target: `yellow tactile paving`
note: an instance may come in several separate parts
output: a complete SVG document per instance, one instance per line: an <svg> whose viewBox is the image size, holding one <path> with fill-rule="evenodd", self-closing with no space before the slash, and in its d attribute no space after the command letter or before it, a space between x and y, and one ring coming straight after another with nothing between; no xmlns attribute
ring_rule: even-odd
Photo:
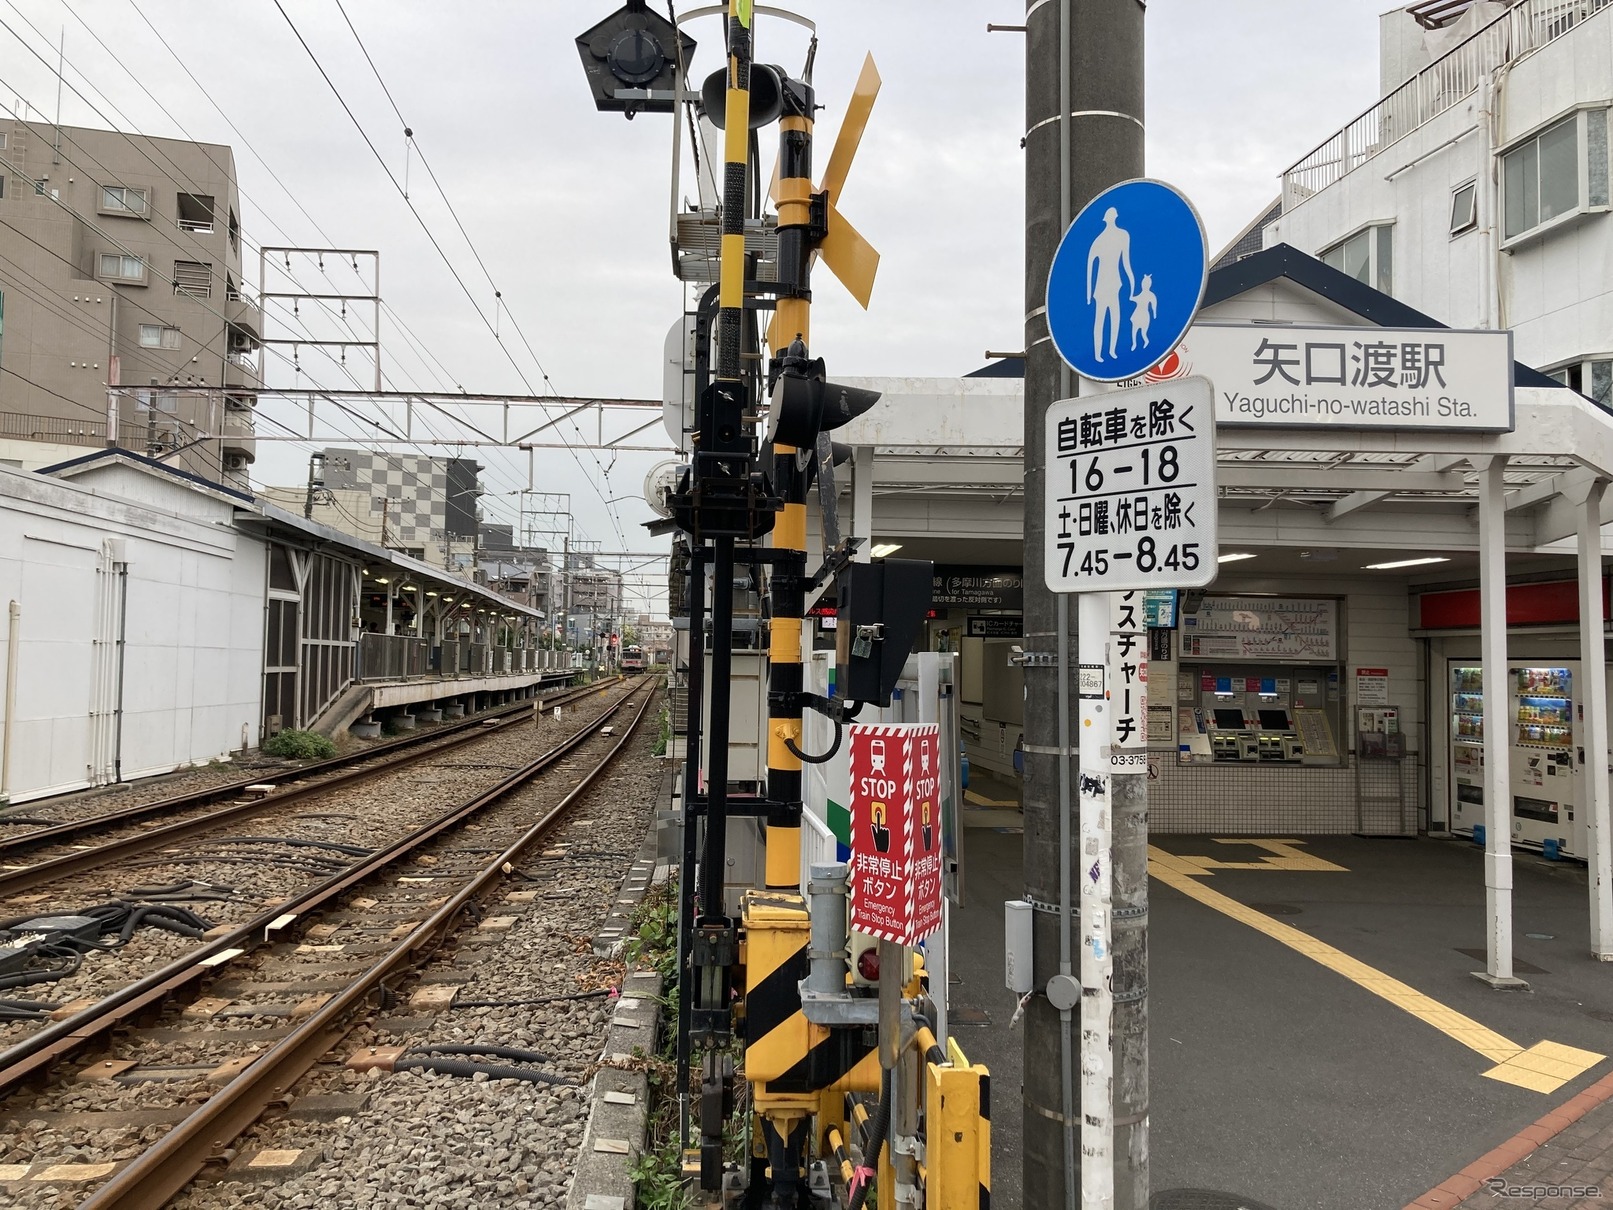
<svg viewBox="0 0 1613 1210"><path fill-rule="evenodd" d="M1459 1012L1330 945L1208 887L1203 880L1210 870L1150 845L1149 875L1208 907L1250 927L1331 970L1497 1064L1484 1076L1542 1093L1553 1092L1602 1061L1606 1056L1546 1040L1526 1049ZM1261 841L1260 847L1291 846L1292 841ZM1252 866L1220 866L1216 868L1273 868L1256 863ZM1344 869L1323 861L1319 868Z"/></svg>
<svg viewBox="0 0 1613 1210"><path fill-rule="evenodd" d="M1013 800L997 800L988 798L971 790L965 790L964 799L968 805L996 808L1019 808L1020 802Z"/></svg>

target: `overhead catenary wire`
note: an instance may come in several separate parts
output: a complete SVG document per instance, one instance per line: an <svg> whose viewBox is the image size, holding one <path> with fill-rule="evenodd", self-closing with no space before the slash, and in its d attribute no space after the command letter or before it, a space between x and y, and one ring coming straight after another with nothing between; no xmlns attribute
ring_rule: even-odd
<svg viewBox="0 0 1613 1210"><path fill-rule="evenodd" d="M135 141L134 137L124 131L118 129L107 115L76 86L68 83L74 94L87 105L117 134L121 137L166 178L184 191L194 194L198 193L199 187L173 158L164 154L163 158L173 167L173 173L167 170L153 158L146 147ZM95 32L78 14L74 13L75 18L79 20L91 34L98 44L112 56L125 73L129 75L141 89L163 113L188 139L195 143L210 163L234 183L233 176L225 171L224 166L218 163L206 145L196 140L174 116L128 68L122 61L120 57L112 53L105 43ZM22 43L39 60L58 75L59 82L65 82L62 72L62 67L72 67L83 79L87 87L94 87L87 74L75 64L66 59L65 55L60 56L60 66L52 68L50 63L23 39L21 35L4 22L0 22L0 26L2 26ZM304 331L308 333L310 338L308 343L312 346L318 346L320 342L313 334L312 329L305 322L301 321L293 308L288 308L284 299L268 300L277 303L283 311L287 311L293 326L302 327ZM326 396L327 400L339 409L345 412L359 422L375 427L383 427L380 423L371 418L358 415L332 396ZM395 467L419 481L419 473L405 466L394 456L383 450L376 449L375 452ZM108 108L128 125L135 125L123 111L105 97L105 93L100 93L102 99ZM37 36L43 37L37 27L16 6L11 0L7 0L8 5L14 10ZM444 444L451 444L450 440L442 437L423 416L422 421L434 441ZM213 251L191 236L191 241L203 255L211 257ZM357 378L352 373L351 368L345 365L345 359L338 367L358 386ZM338 318L351 334L356 336L359 334L353 330L352 323L345 315ZM100 168L105 171L106 167L85 149L79 149ZM336 288L336 284L325 269L321 260L319 266L320 273ZM254 246L248 237L243 233L240 237L242 244L250 251ZM432 458L417 442L411 442L419 451L422 457ZM283 238L289 240L289 236L285 235L283 228L269 220L271 226L280 232ZM299 361L293 357L291 363L298 374L303 372ZM164 238L177 249L181 247L173 239L164 232ZM320 304L327 313L332 313L330 308L321 300ZM241 196L251 201L251 196L240 190ZM384 379L385 375L384 368L378 364L378 368ZM172 53L172 48L164 41L164 45ZM306 216L307 211L298 203L299 207ZM152 149L161 151L155 144L151 144ZM395 312L391 312L399 321L401 327L401 317L397 317ZM361 445L365 444L361 435L358 439ZM283 183L276 177L277 183L281 183L284 189ZM294 284L300 285L293 276ZM366 329L365 336L369 336L370 332ZM270 352L279 353L270 347ZM219 108L214 101L214 108ZM418 337L411 337L415 339L418 344ZM288 190L288 194L296 200L294 195L290 195ZM396 436L395 432L388 435ZM141 12L142 19L146 19ZM257 250L262 251L260 245ZM223 111L218 109L222 116ZM259 156L260 163L263 157ZM177 178L174 173L180 174ZM154 26L152 32L156 32ZM449 419L455 419L450 415ZM147 21L148 27L151 22ZM253 155L257 154L254 149ZM264 167L268 168L266 162ZM74 162L69 158L70 163ZM271 175L274 175L271 168Z"/></svg>
<svg viewBox="0 0 1613 1210"><path fill-rule="evenodd" d="M507 346L499 336L496 327L490 320L466 282L447 254L438 238L405 191L393 171L379 151L340 90L279 0L274 0L275 5L296 38L348 117L398 193L437 253L485 326L493 336L500 349L530 393L535 396L540 393L533 386ZM612 506L598 482L589 477L589 482L604 503L618 537L625 547L626 543L625 532L622 528L618 513ZM551 394L557 394L551 380L531 349L530 343L512 317L512 324L516 329L549 389ZM576 451L562 435L562 441L570 450L580 469L587 473ZM608 482L608 473L595 455L595 462ZM422 163L430 173L429 165L422 154ZM372 71L374 68L373 60L370 60ZM477 262L482 263L478 253ZM431 173L432 177L435 184L435 174ZM482 269L486 272L485 262ZM366 50L366 59L370 58ZM499 293L495 285L495 294ZM418 142L415 149L418 153ZM489 283L493 281L489 275ZM357 34L354 29L355 39ZM467 234L466 239L470 242Z"/></svg>
<svg viewBox="0 0 1613 1210"><path fill-rule="evenodd" d="M310 380L315 382L315 384L324 396L341 411L356 423L363 425L372 430L380 429L384 429L385 421L378 421L371 417L365 416L352 410L335 397L335 392L331 392L330 389L319 383L314 379L312 374L301 366L296 359L288 359L276 349L272 347L266 347L265 352L265 356L272 356L290 365L301 373L307 374ZM160 172L163 176L172 181L184 191L195 193L198 187L194 181L190 180L188 174L176 163L169 157L163 156L173 168L172 173L151 156L149 152L125 132L115 130L114 133L117 133L131 143L150 164ZM430 357L430 361L435 363L438 368L446 372L446 368L430 349L419 338L396 311L393 307L387 306L385 308L386 312L400 328L408 332L412 341L411 348L415 353L421 357L422 363L429 369L426 359ZM302 435L266 411L260 409L258 413L260 420L267 422L284 431L289 435L295 437L299 446L310 446L314 443L311 439L303 437ZM74 85L67 85L73 89L74 95L78 97L95 112L104 121L106 121L109 126L114 125L104 112L87 95ZM441 434L439 434L423 414L420 419L432 436L432 440L438 444L453 444L452 438L445 437ZM99 418L100 414L98 409L92 408L75 400L69 400L64 396L60 396L58 393L50 391L46 388L40 388L47 393L71 403L75 406L95 415ZM144 13L139 10L138 5L133 4L133 0L131 0L131 6L135 8L137 13L162 41L166 49L168 49L170 54L174 53L171 46L167 44L166 39L162 39L160 32L156 30ZM425 401L436 410L440 411L449 420L457 424L465 423L464 419L457 416L443 408L438 407L430 401ZM174 119L172 114L167 109L151 92L142 85L142 89L165 114L178 125L177 119ZM178 251L188 254L190 254L191 250L182 246L170 235L164 231L162 233L166 242ZM137 308L149 314L160 323L163 327L171 327L176 326L172 322L161 317L136 303L133 303ZM376 450L376 452L388 462L399 466L407 472L409 468L401 466L395 456L389 454L383 450ZM191 242L202 255L210 257L212 251L193 238L187 235ZM60 76L61 72L52 65L32 47L28 47L31 53L49 68L55 72ZM513 510L513 506L508 505L503 501L496 498L487 502L487 506L496 508L500 507ZM78 150L81 155L94 162L105 172L105 166L100 164L88 150L80 147ZM3 27L26 46L27 42L18 32L9 25ZM283 189L285 188L284 183L278 176L274 174L272 168L264 161L266 168ZM192 383L182 384L195 387L199 385L200 389L207 390L211 389L205 380L205 376L200 384ZM362 433L355 435L350 435L362 446L367 446L365 437ZM303 212L307 216L307 211L296 198L294 194L287 190L288 194ZM194 75L181 61L181 65L193 81L201 88L200 82L196 80ZM202 150L209 160L217 166L217 161L207 149L203 146ZM270 305L278 305L282 310L286 309L283 301L275 300L268 300ZM74 64L74 70L88 82L88 76ZM93 29L90 31L95 38L98 44L107 49L104 41L95 35ZM132 303L134 301L126 294L119 290L118 296ZM253 246L250 240L243 235L241 238L249 250ZM107 100L106 104L108 108L120 113L116 106ZM208 99L216 109L219 108L216 103L209 94ZM130 250L124 247L122 251L129 255L136 255ZM173 385L177 387L181 385L178 381L177 376L174 377ZM294 325L298 323L296 316L292 314L291 321ZM29 21L29 25L37 35L39 31ZM227 325L228 321L224 317L220 315L220 320ZM226 121L229 121L228 116L223 114L222 108L218 111L224 116ZM210 341L200 341L204 346L213 343ZM351 370L346 368L345 372L352 378ZM212 310L215 315L219 314L216 309L210 308L206 308ZM152 149L156 150L160 153L160 148L153 145ZM422 456L431 457L422 449ZM222 390L226 389L222 383L218 389ZM418 441L414 441L416 448L420 448ZM239 132L232 121L231 127ZM72 208L62 205L63 209L69 210ZM310 344L316 343L311 336ZM256 156L261 161L262 161L262 156ZM351 323L348 323L349 330L351 330ZM123 121L128 122L126 115ZM23 16L23 21L27 20L26 16ZM392 360L396 361L395 353ZM173 174L176 172L179 174L177 177ZM254 149L252 154L257 155ZM169 367L163 367L166 371ZM73 162L70 155L70 162ZM369 335L366 330L365 335ZM250 388L240 388L246 390ZM182 125L179 129L183 130ZM337 428L342 427L338 424ZM127 67L123 68L127 71ZM205 87L203 90L205 95ZM311 329L307 329L311 333ZM115 243L119 242L114 240Z"/></svg>
<svg viewBox="0 0 1613 1210"><path fill-rule="evenodd" d="M114 133L120 136L168 180L183 190L188 191L195 194L199 187L184 171L182 167L170 157L165 155L164 156L173 167L174 171L180 173L182 177L176 177L165 169L152 157L145 147L135 141L134 137L124 131L117 129L112 122L102 110L82 92L74 85L68 83L68 86L78 98L91 108L92 111L112 128ZM4 28L23 45L27 49L48 68L54 71L58 76L59 80L65 82L62 72L62 67L71 66L84 78L87 86L94 87L89 82L88 76L80 69L75 65L66 60L65 55L61 56L59 67L52 68L48 60L41 56L37 50L27 44L26 40L6 23L0 20L0 27ZM384 451L377 450L376 452L392 464L395 468L403 471L407 474L419 481L419 477L418 472L413 471L403 465L398 459ZM327 400L344 412L363 423L374 426L378 423L369 418L359 416L352 411L333 397L327 396ZM317 338L313 336L312 329L298 319L297 315L293 307L290 311L292 324L296 326L300 326L310 335L310 345L317 345L319 342ZM170 120L173 120L182 132L186 134L187 138L191 137L166 108L162 106L150 92L141 85L142 89L146 92ZM85 148L79 147L80 152L100 169L103 173L111 171ZM210 258L213 254L213 250L207 247L197 240L194 235L189 235L191 242L196 245L197 250L202 254ZM126 114L123 113L117 106L106 100L104 94L102 94L103 101L106 101L108 107L123 120L126 124L133 125ZM207 150L206 145L197 143L203 153L209 161L211 163L222 172L224 172L223 166L219 164L212 156L211 152ZM37 28L20 11L16 9L16 5L9 0L6 1L14 11L18 11L19 15L29 26L37 36L42 36ZM172 246L181 251L186 251L165 230L161 232L165 240ZM352 374L351 369L343 363L340 367L357 386L357 378ZM299 373L303 372L300 363L295 357L291 361L292 367ZM242 243L250 250L252 247L251 241L242 234L241 239ZM332 281L333 288L335 284L325 270L321 261L320 266L320 270L325 276L327 281ZM271 300L279 303L282 310L289 310L286 306L285 300ZM69 163L83 170L81 166L69 156L67 158ZM440 437L428 423L427 427L434 437ZM344 320L345 325L351 334L353 331L351 325ZM420 450L423 457L431 457L424 452L416 443L416 448ZM129 255L133 255L132 251L126 248L121 249ZM271 346L267 346L270 350L278 355L278 350L274 350ZM362 437L359 437L359 444L364 444ZM97 38L97 41L104 47L106 45ZM212 342L203 342L204 346ZM143 262L145 258L137 258ZM128 72L126 65L123 69ZM175 453L180 452L176 450L170 453ZM226 331L228 322L226 319ZM151 146L155 148L154 142ZM136 83L140 83L137 78ZM113 243L118 243L114 239ZM1 84L6 82L0 81ZM295 284L295 277L293 281Z"/></svg>

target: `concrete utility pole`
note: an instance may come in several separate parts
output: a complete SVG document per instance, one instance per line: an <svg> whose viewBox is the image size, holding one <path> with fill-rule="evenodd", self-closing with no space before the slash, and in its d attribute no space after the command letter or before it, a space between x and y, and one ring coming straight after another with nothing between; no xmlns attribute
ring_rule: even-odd
<svg viewBox="0 0 1613 1210"><path fill-rule="evenodd" d="M1061 601L1045 587L1044 426L1048 405L1071 395L1070 376L1049 339L1044 306L1049 267L1066 225L1089 199L1117 182L1144 175L1142 0L1027 0L1026 31L1025 519L1024 524L1025 731L1024 836L1025 898L1034 904L1034 981L1039 994L1060 970L1061 905L1079 897L1062 894L1082 868L1074 821L1060 820L1060 763L1077 755L1061 751L1058 721L1061 676L1069 700L1078 700L1077 668L1056 666ZM1146 792L1143 778L1115 776L1111 784L1113 820L1115 1210L1144 1210L1149 1199L1148 1148L1146 877ZM1027 1005L1024 1065L1023 1204L1076 1210L1079 1154L1066 1143L1080 1133L1081 1107L1067 1103L1066 1040L1059 1010L1041 993Z"/></svg>

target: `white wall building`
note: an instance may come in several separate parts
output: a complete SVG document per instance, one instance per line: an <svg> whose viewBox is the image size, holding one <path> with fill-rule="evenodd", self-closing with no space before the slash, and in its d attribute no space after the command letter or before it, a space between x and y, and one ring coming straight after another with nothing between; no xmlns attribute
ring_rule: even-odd
<svg viewBox="0 0 1613 1210"><path fill-rule="evenodd" d="M156 773L219 757L257 744L263 660L266 546L232 527L237 500L225 492L145 476L129 479L125 495L111 496L82 485L0 468L0 599L17 606L17 641L13 646L1 632L0 668L15 662L16 696L0 721L7 734L14 802Z"/></svg>
<svg viewBox="0 0 1613 1210"><path fill-rule="evenodd" d="M1413 3L1381 17L1382 97L1283 173L1281 215L1263 226L1264 247L1286 244L1311 254L1453 327L1511 328L1517 360L1549 373L1605 406L1613 406L1613 218L1609 217L1609 116L1613 101L1613 6L1608 0L1480 0L1461 9Z"/></svg>

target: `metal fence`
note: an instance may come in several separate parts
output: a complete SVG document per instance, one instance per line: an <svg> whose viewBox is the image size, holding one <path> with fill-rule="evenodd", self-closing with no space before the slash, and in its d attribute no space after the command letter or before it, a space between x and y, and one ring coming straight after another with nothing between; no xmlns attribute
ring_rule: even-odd
<svg viewBox="0 0 1613 1210"><path fill-rule="evenodd" d="M1585 20L1612 6L1613 0L1523 0L1427 66L1282 173L1284 211L1331 185L1390 145L1470 95L1497 68L1569 33Z"/></svg>
<svg viewBox="0 0 1613 1210"><path fill-rule="evenodd" d="M365 633L359 636L358 680L454 679L499 675L510 675L571 668L571 652L528 648L507 648L460 639L437 640L412 636Z"/></svg>

